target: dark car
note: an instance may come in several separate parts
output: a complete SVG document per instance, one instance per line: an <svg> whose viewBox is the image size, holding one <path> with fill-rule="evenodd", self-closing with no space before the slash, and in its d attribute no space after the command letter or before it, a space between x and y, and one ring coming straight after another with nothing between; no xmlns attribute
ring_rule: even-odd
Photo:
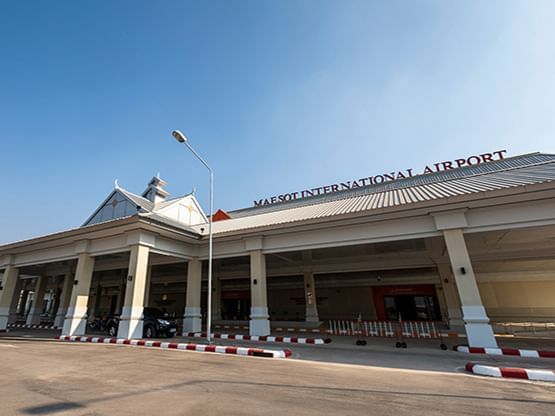
<svg viewBox="0 0 555 416"><path fill-rule="evenodd" d="M173 337L177 331L177 326L175 322L168 320L166 313L159 309L150 307L145 307L143 311L143 338ZM117 336L119 322L119 318L114 317L107 323L107 331L109 335L113 337Z"/></svg>

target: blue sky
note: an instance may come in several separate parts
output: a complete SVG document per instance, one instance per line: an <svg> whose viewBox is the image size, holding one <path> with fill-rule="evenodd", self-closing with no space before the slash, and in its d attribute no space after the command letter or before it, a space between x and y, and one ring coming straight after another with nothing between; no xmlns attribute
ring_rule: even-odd
<svg viewBox="0 0 555 416"><path fill-rule="evenodd" d="M182 129L192 144L214 167L216 188L215 206L229 210L253 205L253 199L406 168L420 168L429 163L505 148L512 155L536 151L555 152L555 1L325 1L321 0L277 1L23 1L1 0L0 5L0 170L5 188L0 206L0 242L8 242L79 226L113 188L114 178L129 191L140 193L159 170L173 196L187 193L195 186L200 200L207 207L207 174L202 166L170 137L171 129Z"/></svg>

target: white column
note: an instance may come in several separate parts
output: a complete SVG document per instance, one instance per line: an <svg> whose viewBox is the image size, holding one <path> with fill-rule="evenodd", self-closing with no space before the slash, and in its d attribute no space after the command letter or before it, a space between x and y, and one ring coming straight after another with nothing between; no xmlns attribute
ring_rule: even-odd
<svg viewBox="0 0 555 416"><path fill-rule="evenodd" d="M446 229L443 233L462 307L463 316L469 345L479 347L497 347L497 343L488 317L483 306L470 259L465 242L463 233L461 229Z"/></svg>
<svg viewBox="0 0 555 416"><path fill-rule="evenodd" d="M267 303L267 290L266 267L265 255L259 250L253 250L250 254L251 292L251 309L249 325L249 331L250 335L270 335L270 324Z"/></svg>
<svg viewBox="0 0 555 416"><path fill-rule="evenodd" d="M48 278L45 276L39 276L36 283L34 293L33 299L33 303L30 311L28 315L26 323L29 325L36 325L40 324L41 320L41 316L44 303L44 297Z"/></svg>
<svg viewBox="0 0 555 416"><path fill-rule="evenodd" d="M448 323L451 330L459 331L464 329L464 322L462 318L462 312L461 305L454 277L448 264L438 264L437 267L444 299L445 299Z"/></svg>
<svg viewBox="0 0 555 416"><path fill-rule="evenodd" d="M201 311L201 282L202 262L197 258L193 258L188 262L187 277L186 300L186 305L184 313L183 328L183 332L201 332L202 328Z"/></svg>
<svg viewBox="0 0 555 416"><path fill-rule="evenodd" d="M12 302L10 306L10 312L8 320L9 325L10 324L15 323L17 319L17 308L21 297L21 293L23 285L23 280L21 279L17 279L16 289L15 290L12 298Z"/></svg>
<svg viewBox="0 0 555 416"><path fill-rule="evenodd" d="M62 335L84 335L86 330L87 314L87 308L91 283L94 269L95 259L87 253L80 253L78 257L77 266L69 303L62 330Z"/></svg>
<svg viewBox="0 0 555 416"><path fill-rule="evenodd" d="M149 253L149 247L141 245L134 245L131 249L129 262L128 273L124 302L120 319L118 330L118 338L135 339L143 337L143 314Z"/></svg>
<svg viewBox="0 0 555 416"><path fill-rule="evenodd" d="M10 265L5 268L1 284L2 290L0 290L0 331L6 331L10 312L10 307L14 296L16 291L16 287L18 282L18 269Z"/></svg>
<svg viewBox="0 0 555 416"><path fill-rule="evenodd" d="M219 275L213 275L212 290L213 291L212 296L212 320L217 321L221 320L221 281Z"/></svg>
<svg viewBox="0 0 555 416"><path fill-rule="evenodd" d="M147 268L147 272L145 286L145 296L144 303L145 307L146 307L150 306L150 302L151 282L152 266L148 266Z"/></svg>
<svg viewBox="0 0 555 416"><path fill-rule="evenodd" d="M19 306L18 315L19 315L26 318L26 307L29 293L29 289L23 289L21 297L21 303L20 301Z"/></svg>
<svg viewBox="0 0 555 416"><path fill-rule="evenodd" d="M306 272L304 275L304 285L305 297L306 311L305 318L306 322L319 322L319 318L318 313L316 297L316 290L314 278L314 273L310 272Z"/></svg>
<svg viewBox="0 0 555 416"><path fill-rule="evenodd" d="M63 326L64 320L69 304L71 298L71 294L74 281L73 273L68 272L64 275L64 279L61 293L58 308L54 322L54 326L60 328Z"/></svg>

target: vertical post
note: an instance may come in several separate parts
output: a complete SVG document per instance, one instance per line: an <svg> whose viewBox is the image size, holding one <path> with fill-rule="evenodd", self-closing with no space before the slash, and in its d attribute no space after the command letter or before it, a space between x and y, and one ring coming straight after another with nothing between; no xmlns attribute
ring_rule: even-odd
<svg viewBox="0 0 555 416"><path fill-rule="evenodd" d="M10 312L8 320L8 323L11 324L16 322L17 318L18 305L21 297L22 288L23 284L23 280L21 279L17 279L16 289L15 290L12 298L12 302L10 306Z"/></svg>
<svg viewBox="0 0 555 416"><path fill-rule="evenodd" d="M122 313L122 309L125 295L126 287L125 283L121 283L119 286L119 291L117 299L115 314L116 315L121 315Z"/></svg>
<svg viewBox="0 0 555 416"><path fill-rule="evenodd" d="M60 288L56 277L56 286L54 290L54 297L52 305L49 312L49 319L51 318L54 322L56 317L58 309L59 309L61 293L62 289Z"/></svg>
<svg viewBox="0 0 555 416"><path fill-rule="evenodd" d="M249 331L250 335L270 335L270 326L267 303L267 288L266 265L265 257L261 250L253 250L250 254L251 292L251 311L249 325Z"/></svg>
<svg viewBox="0 0 555 416"><path fill-rule="evenodd" d="M213 280L212 291L213 295L212 300L212 318L214 321L221 320L221 281L219 275L213 276Z"/></svg>
<svg viewBox="0 0 555 416"><path fill-rule="evenodd" d="M54 322L54 326L59 328L63 326L64 322L64 318L67 312L67 311L71 297L74 280L72 272L69 271L65 273L58 308Z"/></svg>
<svg viewBox="0 0 555 416"><path fill-rule="evenodd" d="M305 297L306 311L305 318L306 322L319 322L319 318L318 313L316 297L316 290L314 278L314 273L310 272L304 272L304 285Z"/></svg>
<svg viewBox="0 0 555 416"><path fill-rule="evenodd" d="M26 308L29 292L28 288L26 290L26 285L22 285L24 286L24 288L22 292L21 299L19 303L19 308L17 312L18 316L22 317L26 319Z"/></svg>
<svg viewBox="0 0 555 416"><path fill-rule="evenodd" d="M490 322L483 305L470 259L465 242L463 233L461 229L445 229L443 233L462 307L463 317L467 334L468 341L470 346L483 347L490 347L497 348L497 343Z"/></svg>
<svg viewBox="0 0 555 416"><path fill-rule="evenodd" d="M44 300L47 282L47 276L39 276L36 283L34 293L33 300L33 304L26 321L27 325L36 325L40 324L42 311L43 310Z"/></svg>
<svg viewBox="0 0 555 416"><path fill-rule="evenodd" d="M92 257L87 253L81 252L78 257L76 272L70 299L69 304L63 326L62 334L71 336L76 335L84 335L86 330L87 316L87 308L95 261L94 257Z"/></svg>
<svg viewBox="0 0 555 416"><path fill-rule="evenodd" d="M2 282L2 290L0 290L0 331L5 331L7 328L10 311L11 303L16 291L16 287L18 282L18 269L11 265L8 265L4 271Z"/></svg>
<svg viewBox="0 0 555 416"><path fill-rule="evenodd" d="M150 300L151 284L152 266L148 266L147 268L147 272L145 286L145 296L144 303L145 307L151 306L150 305Z"/></svg>
<svg viewBox="0 0 555 416"><path fill-rule="evenodd" d="M437 267L440 279L440 283L446 305L448 322L451 330L459 331L464 329L464 324L462 314L461 305L454 277L448 264L438 264Z"/></svg>
<svg viewBox="0 0 555 416"><path fill-rule="evenodd" d="M143 337L143 314L145 294L145 288L149 254L149 247L141 245L134 245L131 249L124 303L118 329L118 338L134 339Z"/></svg>
<svg viewBox="0 0 555 416"><path fill-rule="evenodd" d="M202 263L198 258L194 258L188 261L187 274L186 303L184 313L183 328L183 332L201 332L202 328L201 311L201 291Z"/></svg>

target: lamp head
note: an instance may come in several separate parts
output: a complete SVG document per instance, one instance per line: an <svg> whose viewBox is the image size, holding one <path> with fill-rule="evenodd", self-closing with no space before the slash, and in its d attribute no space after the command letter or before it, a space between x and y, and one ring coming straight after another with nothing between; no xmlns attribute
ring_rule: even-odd
<svg viewBox="0 0 555 416"><path fill-rule="evenodd" d="M177 141L181 143L185 143L187 140L186 136L180 131L178 130L174 130L172 133L172 134Z"/></svg>

